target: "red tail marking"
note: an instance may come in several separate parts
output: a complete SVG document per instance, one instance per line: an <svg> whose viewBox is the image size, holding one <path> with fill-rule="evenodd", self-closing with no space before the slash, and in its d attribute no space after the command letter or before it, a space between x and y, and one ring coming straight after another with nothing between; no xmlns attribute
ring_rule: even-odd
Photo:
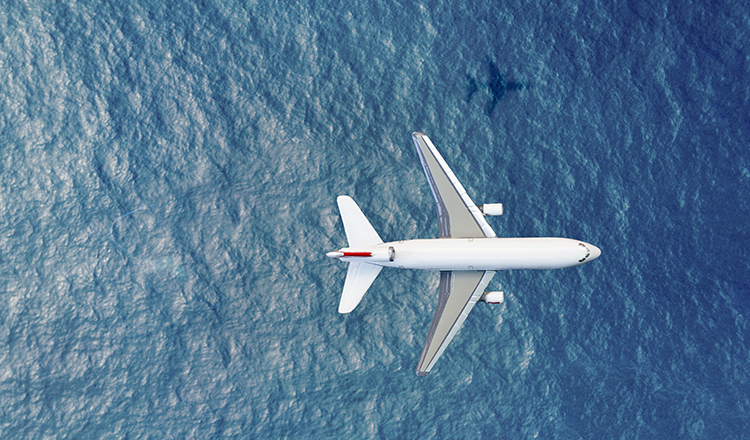
<svg viewBox="0 0 750 440"><path fill-rule="evenodd" d="M372 252L343 252L345 258L346 257L368 257L372 256Z"/></svg>

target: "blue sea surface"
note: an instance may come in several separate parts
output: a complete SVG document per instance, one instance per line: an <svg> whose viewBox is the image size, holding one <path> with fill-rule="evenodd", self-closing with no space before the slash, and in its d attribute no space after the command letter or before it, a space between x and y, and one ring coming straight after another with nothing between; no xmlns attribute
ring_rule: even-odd
<svg viewBox="0 0 750 440"><path fill-rule="evenodd" d="M750 439L750 34L747 5L740 2L520 2L248 1L9 2L0 7L0 390L0 439L94 439L355 438ZM409 134L418 130L428 134L475 202L504 202L506 215L488 220L499 236L557 236L585 240L603 249L600 259L566 270L498 272L489 288L507 292L504 305L477 305L430 375L419 379L414 373L437 301L438 273L384 269L354 313L336 313L347 266L324 255L347 244L335 200L341 193L353 196L384 240L437 237L437 211ZM488 83L490 61L510 80L529 85L506 93L488 116L492 95L483 87L467 100L468 79Z"/></svg>

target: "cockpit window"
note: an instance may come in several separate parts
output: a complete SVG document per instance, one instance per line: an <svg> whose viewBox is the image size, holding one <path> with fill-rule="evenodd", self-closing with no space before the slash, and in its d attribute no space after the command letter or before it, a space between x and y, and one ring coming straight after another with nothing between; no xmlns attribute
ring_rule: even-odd
<svg viewBox="0 0 750 440"><path fill-rule="evenodd" d="M583 243L578 242L580 243L577 244L585 249L586 253L584 257L578 260L581 264L582 263L588 259L591 253L588 247Z"/></svg>

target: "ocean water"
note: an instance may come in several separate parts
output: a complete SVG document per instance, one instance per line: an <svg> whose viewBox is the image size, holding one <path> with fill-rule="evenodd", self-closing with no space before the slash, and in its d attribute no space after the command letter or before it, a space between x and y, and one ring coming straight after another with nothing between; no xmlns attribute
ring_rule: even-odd
<svg viewBox="0 0 750 440"><path fill-rule="evenodd" d="M742 439L750 433L750 231L750 20L743 2L559 2L207 1L59 2L10 0L0 8L0 340L0 439L174 438L361 438ZM427 132L476 203L503 202L507 214L489 221L499 236L560 236L585 240L603 249L598 261L567 270L498 272L490 287L506 290L505 305L478 305L430 375L419 379L414 372L437 300L437 273L384 270L356 310L347 316L336 312L347 266L324 256L347 243L334 200L341 193L354 197L384 240L437 237L436 209L409 135L416 130ZM528 89L507 92L489 116L490 93L482 89L467 101L467 77L489 81L488 61Z"/></svg>

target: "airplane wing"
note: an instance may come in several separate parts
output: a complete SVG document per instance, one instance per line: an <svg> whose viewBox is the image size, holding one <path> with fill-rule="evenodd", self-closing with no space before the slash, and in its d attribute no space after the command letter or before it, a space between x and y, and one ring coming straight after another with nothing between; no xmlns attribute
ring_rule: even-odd
<svg viewBox="0 0 750 440"><path fill-rule="evenodd" d="M426 376L460 328L474 305L481 297L495 273L494 271L447 271L440 273L439 296L436 310L416 372L418 376Z"/></svg>
<svg viewBox="0 0 750 440"><path fill-rule="evenodd" d="M419 132L414 132L412 138L437 205L439 225L440 238L472 238L495 237L496 235L438 151L426 135ZM481 298L495 271L446 271L440 273L439 297L435 313L417 369L417 375L424 376L429 372L462 325L474 305Z"/></svg>
<svg viewBox="0 0 750 440"><path fill-rule="evenodd" d="M470 198L450 168L425 133L415 132L411 135L437 205L439 226L440 238L470 238L495 237L496 235L480 211Z"/></svg>

